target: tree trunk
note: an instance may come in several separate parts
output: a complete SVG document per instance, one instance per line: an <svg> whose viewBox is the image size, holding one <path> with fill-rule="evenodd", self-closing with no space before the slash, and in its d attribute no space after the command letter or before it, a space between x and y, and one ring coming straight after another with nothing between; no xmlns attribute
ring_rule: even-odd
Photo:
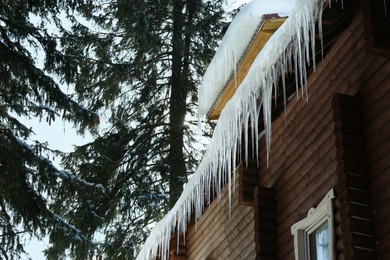
<svg viewBox="0 0 390 260"><path fill-rule="evenodd" d="M173 0L173 25L172 48L172 68L170 106L170 123L169 121L170 131L169 150L168 163L170 167L170 174L169 178L170 186L170 195L169 206L172 208L181 194L183 189L183 185L186 181L186 167L183 149L184 145L184 122L186 111L186 107L187 87L183 78L182 70L184 51L183 28L184 14L182 13L184 4L182 0Z"/></svg>

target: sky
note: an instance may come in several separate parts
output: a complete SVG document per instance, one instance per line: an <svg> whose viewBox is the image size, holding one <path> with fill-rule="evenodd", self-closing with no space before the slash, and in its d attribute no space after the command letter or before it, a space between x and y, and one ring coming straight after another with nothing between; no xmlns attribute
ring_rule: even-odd
<svg viewBox="0 0 390 260"><path fill-rule="evenodd" d="M40 122L36 120L26 120L25 124L33 128L36 135L32 137L42 142L47 142L52 149L57 149L62 151L69 152L73 151L75 145L81 145L89 142L93 139L90 135L80 136L78 135L72 125L68 123L64 123L62 120L57 120L48 125L44 119ZM49 246L48 239L44 237L43 241L39 241L26 237L25 239L26 245L25 249L30 255L33 260L40 260L45 259L44 255L42 251ZM229 0L227 4L227 10L232 10L239 7L243 4L250 2L252 0ZM26 256L23 260L28 259ZM57 166L60 162L56 162Z"/></svg>

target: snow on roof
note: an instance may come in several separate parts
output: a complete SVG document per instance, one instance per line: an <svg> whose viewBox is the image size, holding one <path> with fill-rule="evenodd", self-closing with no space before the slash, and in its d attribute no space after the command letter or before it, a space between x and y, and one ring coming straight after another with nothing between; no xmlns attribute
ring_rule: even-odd
<svg viewBox="0 0 390 260"><path fill-rule="evenodd" d="M202 117L208 114L217 99L236 70L251 41L264 21L266 15L271 14L278 14L279 17L286 17L294 5L296 0L276 0L272 1L266 0L253 0L240 11L234 19L225 34L219 47L213 59L209 65L203 78L202 84L199 89L199 115Z"/></svg>
<svg viewBox="0 0 390 260"><path fill-rule="evenodd" d="M249 124L253 126L250 133L255 139L255 144L258 144L258 136L257 121L262 107L265 130L265 135L268 152L270 148L271 134L271 107L272 93L278 86L278 81L281 75L284 84L284 76L289 69L296 68L296 82L305 89L306 83L306 63L312 58L314 67L315 37L315 24L318 18L321 29L322 4L324 0L297 0L290 12L289 17L273 35L256 58L247 75L233 97L226 105L221 114L209 147L196 171L186 185L181 196L175 205L162 220L158 222L150 234L138 255L137 259L151 260L159 254L162 260L167 260L170 240L175 231L178 235L185 234L190 217L194 216L196 221L200 219L204 208L210 201L210 192L216 192L219 196L225 182L229 190L229 202L231 197L231 188L235 173L235 167L238 160L237 154L241 149L242 142L241 138L243 125L247 130ZM249 147L245 147L244 157L247 157ZM269 2L256 0L255 3L269 4ZM244 136L246 145L249 136ZM223 54L229 56L227 52Z"/></svg>

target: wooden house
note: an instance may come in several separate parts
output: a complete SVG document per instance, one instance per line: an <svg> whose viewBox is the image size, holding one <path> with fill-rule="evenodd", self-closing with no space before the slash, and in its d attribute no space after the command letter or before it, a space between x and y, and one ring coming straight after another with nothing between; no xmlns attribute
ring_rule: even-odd
<svg viewBox="0 0 390 260"><path fill-rule="evenodd" d="M189 223L184 230L180 225L172 225L170 246L156 246L170 251L165 257L171 259L367 259L390 259L390 5L389 1L367 0L349 0L337 1L305 0L320 5L319 18L322 22L308 39L297 36L304 41L315 42L315 50L303 69L293 63L287 70L276 70L285 83L273 88L271 99L271 128L267 130L266 119L262 115L264 104L259 110L259 119L241 124L242 135L250 133L237 144L243 148L233 152L243 155L249 153L248 159L238 162L231 179L217 195L203 206L202 215ZM234 75L227 82L208 112L212 119L217 119L234 92L239 90L254 59L258 55L261 33L270 31L261 27L248 43ZM278 32L279 27L290 19L268 16L262 22L276 19L271 33ZM267 135L272 136L270 146L267 145ZM180 226L182 230L177 235L175 231ZM179 221L176 213L173 222ZM214 193L219 189L210 188ZM156 256L157 252L146 257ZM296 4L305 2L298 0Z"/></svg>

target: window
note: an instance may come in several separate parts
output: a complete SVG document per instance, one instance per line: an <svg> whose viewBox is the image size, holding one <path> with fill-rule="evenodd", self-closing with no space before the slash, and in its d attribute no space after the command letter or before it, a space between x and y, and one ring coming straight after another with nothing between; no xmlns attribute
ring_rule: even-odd
<svg viewBox="0 0 390 260"><path fill-rule="evenodd" d="M388 4L386 4L386 1L367 1L363 7L364 13L364 24L367 31L368 49L371 53L382 56L389 57L390 55L389 45L390 43L390 26L389 11L390 9Z"/></svg>
<svg viewBox="0 0 390 260"><path fill-rule="evenodd" d="M332 199L334 198L334 192L332 188L326 195L317 207L310 209L306 218L298 222L291 227L291 232L294 237L294 242L295 258L301 260L330 260L334 259L334 244L333 215Z"/></svg>

